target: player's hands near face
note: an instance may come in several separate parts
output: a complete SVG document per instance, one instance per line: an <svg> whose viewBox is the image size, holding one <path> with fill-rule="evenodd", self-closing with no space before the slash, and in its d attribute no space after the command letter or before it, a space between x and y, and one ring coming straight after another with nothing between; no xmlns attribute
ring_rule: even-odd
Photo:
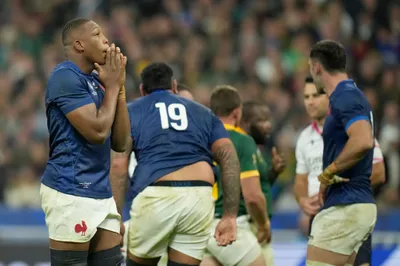
<svg viewBox="0 0 400 266"><path fill-rule="evenodd" d="M121 85L124 85L126 80L126 69L127 61L127 57L125 56L121 53L120 54L120 68L121 66L120 78L119 82L123 84Z"/></svg>
<svg viewBox="0 0 400 266"><path fill-rule="evenodd" d="M95 63L95 69L97 70L100 80L107 89L114 89L119 91L123 84L122 76L121 73L122 69L121 56L121 51L119 47L115 47L115 44L112 44L107 50L106 60L105 64L100 66L98 63Z"/></svg>
<svg viewBox="0 0 400 266"><path fill-rule="evenodd" d="M265 224L266 225L260 226L262 227L257 227L257 239L260 244L270 243L271 241L271 227L269 219Z"/></svg>
<svg viewBox="0 0 400 266"><path fill-rule="evenodd" d="M319 194L317 194L311 197L302 197L299 199L299 203L302 209L307 215L312 216L316 214L319 211L320 207L319 198Z"/></svg>
<svg viewBox="0 0 400 266"><path fill-rule="evenodd" d="M222 217L222 218L219 222L215 230L214 238L215 238L219 246L226 246L231 244L236 240L237 228L236 221L236 217Z"/></svg>
<svg viewBox="0 0 400 266"><path fill-rule="evenodd" d="M273 169L275 173L279 174L283 172L286 166L286 162L285 162L283 154L279 154L276 147L273 147L272 150L272 157Z"/></svg>

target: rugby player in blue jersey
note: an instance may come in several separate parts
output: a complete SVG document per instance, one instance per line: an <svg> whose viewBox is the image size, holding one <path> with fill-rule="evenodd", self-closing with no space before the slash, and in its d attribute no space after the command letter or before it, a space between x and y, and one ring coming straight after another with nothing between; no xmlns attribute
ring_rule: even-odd
<svg viewBox="0 0 400 266"><path fill-rule="evenodd" d="M142 83L140 89L143 96L127 106L131 122L131 133L132 141L131 148L124 153L113 154L111 173L114 195L120 210L122 209L128 171L129 156L133 149L137 162L130 186L130 192L134 199L131 207L127 249L128 253L127 266L156 265L164 253L168 252L168 266L199 265L202 260L209 237L213 234L220 246L230 245L236 238L236 218L240 199L239 163L235 149L221 121L208 109L202 105L177 95L177 84L171 68L163 63L152 63L141 72ZM214 182L213 159L221 166L224 195L224 212L215 232L211 232L214 213L214 202L212 196L212 186Z"/></svg>
<svg viewBox="0 0 400 266"><path fill-rule="evenodd" d="M126 150L129 139L130 129L124 89L126 58L114 44L110 46L100 26L91 20L83 19L74 19L66 24L62 33L62 40L67 60L56 66L49 78L46 90L46 109L48 128L50 136L50 154L42 179L41 192L42 208L45 213L46 222L49 232L51 256L51 266L67 265L84 266L84 265L109 266L120 265L123 259L120 250L121 234L120 236L121 219L114 200L109 179L110 161L110 149L121 152ZM97 73L92 73L95 68Z"/></svg>
<svg viewBox="0 0 400 266"><path fill-rule="evenodd" d="M353 265L358 251L363 241L369 237L374 228L376 222L377 210L369 179L371 175L374 143L373 124L373 117L370 105L364 95L346 73L346 56L344 47L339 43L328 40L324 40L315 44L311 49L309 62L311 75L318 90L323 91L329 96L330 113L326 118L322 134L324 143L323 158L323 171L318 177L320 182L319 199L322 209L315 217L312 226L307 253L307 266L334 265Z"/></svg>

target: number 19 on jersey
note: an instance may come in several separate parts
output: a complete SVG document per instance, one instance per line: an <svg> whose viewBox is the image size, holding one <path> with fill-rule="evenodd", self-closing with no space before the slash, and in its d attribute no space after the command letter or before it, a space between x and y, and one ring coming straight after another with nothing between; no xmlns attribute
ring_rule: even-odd
<svg viewBox="0 0 400 266"><path fill-rule="evenodd" d="M174 103L170 104L167 107L166 103L162 102L159 102L155 104L155 106L159 111L161 124L161 128L163 129L167 129L171 127L176 130L179 131L183 131L187 129L188 125L188 120L186 111L186 107L182 104L178 103Z"/></svg>

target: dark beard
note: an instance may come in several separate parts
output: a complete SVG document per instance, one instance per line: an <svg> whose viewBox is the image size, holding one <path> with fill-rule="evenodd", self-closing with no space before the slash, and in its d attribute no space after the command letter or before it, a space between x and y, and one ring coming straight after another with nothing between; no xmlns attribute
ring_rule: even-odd
<svg viewBox="0 0 400 266"><path fill-rule="evenodd" d="M262 133L255 125L250 125L250 131L249 133L251 137L255 140L256 144L260 145L264 145L266 143L267 137L267 136Z"/></svg>

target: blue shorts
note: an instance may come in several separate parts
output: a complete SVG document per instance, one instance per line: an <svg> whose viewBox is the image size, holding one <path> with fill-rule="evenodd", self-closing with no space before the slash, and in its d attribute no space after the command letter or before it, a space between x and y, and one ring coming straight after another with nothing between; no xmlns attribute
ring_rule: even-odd
<svg viewBox="0 0 400 266"><path fill-rule="evenodd" d="M370 235L367 240L364 241L357 254L356 261L355 260L354 266L358 266L366 263L371 264L371 260L372 244L371 235Z"/></svg>

